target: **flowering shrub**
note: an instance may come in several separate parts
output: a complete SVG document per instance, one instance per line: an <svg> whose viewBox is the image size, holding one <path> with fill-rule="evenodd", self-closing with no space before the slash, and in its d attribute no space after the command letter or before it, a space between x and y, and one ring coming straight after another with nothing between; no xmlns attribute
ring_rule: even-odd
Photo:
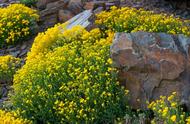
<svg viewBox="0 0 190 124"><path fill-rule="evenodd" d="M6 112L2 110L0 110L0 124L31 124L31 122L25 119L20 118L16 117L14 113L12 112Z"/></svg>
<svg viewBox="0 0 190 124"><path fill-rule="evenodd" d="M20 62L22 61L18 58L13 57L13 56L8 55L6 56L0 56L0 82L2 81L9 82L7 81L12 81L13 77L13 76L18 68L20 67Z"/></svg>
<svg viewBox="0 0 190 124"><path fill-rule="evenodd" d="M160 99L152 102L148 105L148 108L152 109L155 115L155 119L152 120L152 124L156 124L156 122L163 122L167 124L185 124L190 123L190 119L188 119L186 113L182 111L184 110L179 106L179 102L177 98L176 97L176 92L173 92L169 97L161 96L160 95Z"/></svg>
<svg viewBox="0 0 190 124"><path fill-rule="evenodd" d="M104 38L99 29L95 29L89 32L82 28L77 26L69 30L65 30L63 33L57 30L60 26L57 26L40 35L36 39L31 52L27 61L23 68L15 75L14 82L15 95L12 98L13 104L16 110L20 111L20 115L34 121L34 123L107 123L113 123L114 120L125 115L126 107L126 101L125 94L127 93L124 89L120 87L116 77L116 69L112 68L112 61L109 54L109 49L111 41L113 35L110 33L108 38ZM33 58L32 58L33 55L37 55Z"/></svg>
<svg viewBox="0 0 190 124"><path fill-rule="evenodd" d="M117 9L116 7L112 7L111 11L109 12L104 11L97 15L97 18L96 23L100 25L104 28L106 29L110 29L116 32L129 32L127 33L140 31L155 32L164 32L172 34L184 34L188 36L190 36L190 29L189 24L190 26L190 21L183 21L178 18L174 18L173 16L168 16L164 14L156 14L150 11L146 11L142 9L136 10L138 9L125 7L126 8Z"/></svg>
<svg viewBox="0 0 190 124"><path fill-rule="evenodd" d="M0 8L0 43L0 47L1 47L6 44L14 44L29 36L34 30L35 25L36 27L36 22L38 18L38 16L36 13L36 11L24 6L25 5L19 4L13 4L11 5L10 5L6 8Z"/></svg>

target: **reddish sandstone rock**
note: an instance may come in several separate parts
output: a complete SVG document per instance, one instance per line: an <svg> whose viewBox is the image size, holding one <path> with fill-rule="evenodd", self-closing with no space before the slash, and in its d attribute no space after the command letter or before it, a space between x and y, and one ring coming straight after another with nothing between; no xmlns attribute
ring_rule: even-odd
<svg viewBox="0 0 190 124"><path fill-rule="evenodd" d="M67 10L59 10L58 14L59 22L65 22L72 18L74 15L71 11Z"/></svg>
<svg viewBox="0 0 190 124"><path fill-rule="evenodd" d="M190 39L182 35L176 35L176 36L163 33L156 33L138 32L136 33L116 33L114 41L111 47L111 51L112 57L114 64L119 70L119 77L121 84L125 86L129 90L131 95L130 104L135 108L140 108L145 109L147 105L146 106L146 101L151 101L159 98L160 95L164 95L169 96L172 92L176 91L180 99L181 103L186 105L190 110L190 66L189 51Z"/></svg>
<svg viewBox="0 0 190 124"><path fill-rule="evenodd" d="M81 0L70 0L68 6L67 6L70 11L74 14L77 14L83 11L84 9L83 10L83 5Z"/></svg>
<svg viewBox="0 0 190 124"><path fill-rule="evenodd" d="M37 5L37 7L41 9L45 9L47 4L49 3L59 1L57 0L38 0Z"/></svg>
<svg viewBox="0 0 190 124"><path fill-rule="evenodd" d="M93 2L86 2L84 6L84 9L87 10L93 10L95 6L95 3Z"/></svg>

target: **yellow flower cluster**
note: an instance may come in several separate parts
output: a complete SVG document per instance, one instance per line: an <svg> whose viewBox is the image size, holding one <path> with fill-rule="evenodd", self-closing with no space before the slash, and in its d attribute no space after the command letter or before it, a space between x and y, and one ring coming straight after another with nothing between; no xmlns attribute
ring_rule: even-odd
<svg viewBox="0 0 190 124"><path fill-rule="evenodd" d="M31 124L31 122L25 119L19 118L15 116L14 112L8 112L1 110L0 111L0 124Z"/></svg>
<svg viewBox="0 0 190 124"><path fill-rule="evenodd" d="M189 120L188 118L186 119L187 116L185 112L183 112L183 109L179 107L179 103L177 98L176 96L176 92L173 92L172 95L168 96L169 97L164 96L160 96L160 99L152 102L148 105L148 108L152 109L155 115L155 117L152 121L152 124L157 124L155 123L160 121L163 122L167 124L186 124Z"/></svg>
<svg viewBox="0 0 190 124"><path fill-rule="evenodd" d="M13 56L8 55L6 56L0 56L0 82L2 81L9 82L7 81L12 81L13 77L13 76L18 68L20 67L20 62L22 61L18 58L13 57Z"/></svg>
<svg viewBox="0 0 190 124"><path fill-rule="evenodd" d="M190 116L186 118L186 124L190 124Z"/></svg>
<svg viewBox="0 0 190 124"><path fill-rule="evenodd" d="M36 13L36 10L33 10L21 4L12 4L5 8L1 8L0 11L0 47L1 47L6 44L14 44L19 41L27 37L31 34L34 29L31 29L36 25L36 21L37 21L39 17L38 16Z"/></svg>
<svg viewBox="0 0 190 124"><path fill-rule="evenodd" d="M53 123L105 123L113 123L116 118L123 117L126 111L126 99L125 94L127 94L124 89L120 87L117 78L117 73L116 69L112 67L112 62L109 50L111 42L114 34L110 32L106 35L98 29L94 29L89 32L79 26L74 27L63 32L59 27L64 25L59 25L43 33L39 34L32 47L31 51L28 55L26 64L19 70L14 79L14 84L15 94L12 98L14 107L21 110L21 115L36 122Z"/></svg>
<svg viewBox="0 0 190 124"><path fill-rule="evenodd" d="M116 32L129 32L127 33L140 31L155 32L163 32L173 34L184 34L188 36L190 36L190 26L189 28L190 21L183 21L178 18L176 18L172 16L168 16L165 14L156 14L150 11L146 11L142 9L136 10L138 9L125 7L119 9L113 6L109 12L104 11L97 15L97 18L96 23L103 27L105 30L110 29Z"/></svg>

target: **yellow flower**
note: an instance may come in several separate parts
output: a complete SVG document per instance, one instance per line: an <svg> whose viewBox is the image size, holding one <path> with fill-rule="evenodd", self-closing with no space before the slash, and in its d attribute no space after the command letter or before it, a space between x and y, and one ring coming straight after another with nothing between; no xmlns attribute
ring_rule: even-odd
<svg viewBox="0 0 190 124"><path fill-rule="evenodd" d="M168 101L172 101L174 97L174 95L172 95L167 98Z"/></svg>
<svg viewBox="0 0 190 124"><path fill-rule="evenodd" d="M110 58L106 61L110 64L112 64L112 59Z"/></svg>
<svg viewBox="0 0 190 124"><path fill-rule="evenodd" d="M176 107L177 105L178 104L174 102L172 103L171 104L172 107Z"/></svg>
<svg viewBox="0 0 190 124"><path fill-rule="evenodd" d="M151 120L151 124L156 124L155 120L153 120L155 119Z"/></svg>
<svg viewBox="0 0 190 124"><path fill-rule="evenodd" d="M148 108L152 108L153 107L155 103L153 102L151 102L148 106Z"/></svg>
<svg viewBox="0 0 190 124"><path fill-rule="evenodd" d="M168 107L165 107L163 111L163 113L168 113Z"/></svg>
<svg viewBox="0 0 190 124"><path fill-rule="evenodd" d="M176 115L172 115L170 119L174 122L176 122Z"/></svg>
<svg viewBox="0 0 190 124"><path fill-rule="evenodd" d="M190 115L186 120L187 123L185 124L190 124Z"/></svg>
<svg viewBox="0 0 190 124"><path fill-rule="evenodd" d="M6 112L2 110L0 110L0 124L31 124L31 121L29 121L25 119L18 117L16 113L14 112Z"/></svg>

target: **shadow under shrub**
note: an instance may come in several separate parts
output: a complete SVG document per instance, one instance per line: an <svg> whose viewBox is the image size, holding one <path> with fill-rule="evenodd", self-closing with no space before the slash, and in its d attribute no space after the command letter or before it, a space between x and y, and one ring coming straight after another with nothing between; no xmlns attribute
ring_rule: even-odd
<svg viewBox="0 0 190 124"><path fill-rule="evenodd" d="M126 102L125 90L118 85L116 69L112 68L112 62L110 58L109 49L112 37L102 38L103 37L99 29L95 29L89 32L82 28L77 26L72 29L67 30L62 33L56 29L60 29L57 26L40 35L35 39L40 41L34 43L32 50L29 56L33 56L33 52L37 54L35 58L29 58L23 68L15 75L14 82L15 95L12 98L14 109L19 111L20 115L31 120L35 123L75 123L113 123L118 118L124 117L127 109ZM44 39L48 39L46 44L40 53L36 52L40 49L33 49L42 44ZM52 37L46 34L50 33L51 31ZM59 36L54 40L54 35Z"/></svg>

